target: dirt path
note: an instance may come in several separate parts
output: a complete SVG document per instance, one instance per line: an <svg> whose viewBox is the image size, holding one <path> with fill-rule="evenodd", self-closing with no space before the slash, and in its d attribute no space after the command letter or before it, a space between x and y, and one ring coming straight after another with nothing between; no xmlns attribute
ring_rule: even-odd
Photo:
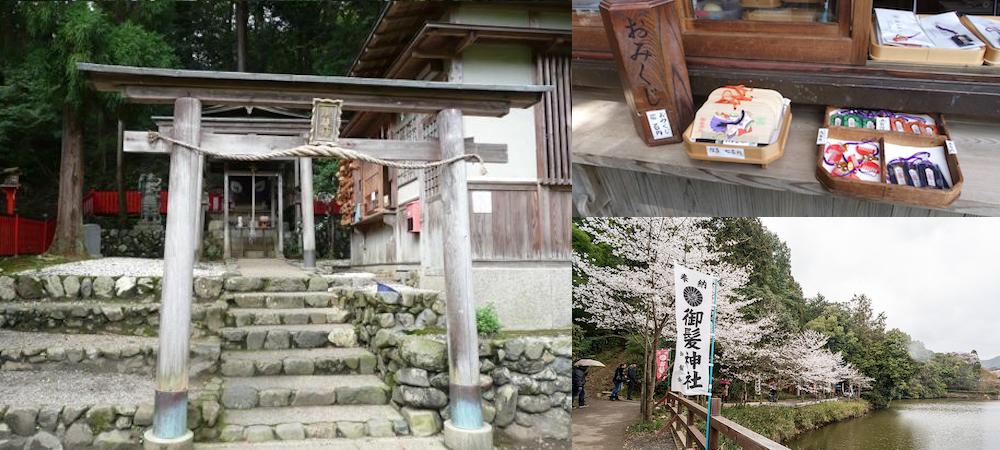
<svg viewBox="0 0 1000 450"><path fill-rule="evenodd" d="M626 427L637 422L640 418L640 405L638 401L610 401L593 397L588 399L588 407L580 409L574 409L572 413L572 425L573 429L572 444L572 449L619 449L623 447Z"/></svg>

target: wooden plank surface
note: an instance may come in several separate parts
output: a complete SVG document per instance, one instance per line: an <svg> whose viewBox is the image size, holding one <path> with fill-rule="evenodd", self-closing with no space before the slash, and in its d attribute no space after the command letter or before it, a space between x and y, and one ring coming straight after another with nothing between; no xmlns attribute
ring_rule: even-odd
<svg viewBox="0 0 1000 450"><path fill-rule="evenodd" d="M598 196L597 203L615 201L609 197L643 197L642 206L653 216L664 212L657 205L690 205L689 199L697 196L698 192L662 192L651 184L641 185L638 176L609 189L605 186L583 186L589 183L608 183L610 178L597 176L593 171L603 167L742 187L799 194L788 198L828 205L810 210L810 215L839 215L828 199L844 199L822 187L814 175L817 148L815 144L816 134L823 116L823 108L796 104L792 105L793 123L784 156L764 169L759 166L691 160L680 144L648 148L634 132L626 103L616 97L621 91L597 91L575 89L573 103L573 138L574 190L587 189ZM1000 215L1000 184L997 180L997 172L1000 168L1000 128L994 123L949 116L947 121L958 150L966 181L960 199L942 211L957 214L980 215ZM727 205L713 205L713 210L724 214L729 209L733 215L756 215L753 210L738 206L733 196L752 191L738 189L720 198L729 197ZM872 202L850 198L850 205L864 205ZM910 205L897 205L904 208L924 210ZM878 214L897 214L891 211L878 210Z"/></svg>
<svg viewBox="0 0 1000 450"><path fill-rule="evenodd" d="M837 103L876 109L907 110L921 110L934 112L976 114L1000 119L1000 71L997 66L968 67L912 66L907 67L901 64L868 62L867 66L856 66L717 59L688 56L687 61L692 90L695 95L706 95L719 86L737 84L778 90L794 102L823 105ZM619 89L620 83L614 63L609 60L577 60L573 62L573 75L574 90L581 86L596 89Z"/></svg>

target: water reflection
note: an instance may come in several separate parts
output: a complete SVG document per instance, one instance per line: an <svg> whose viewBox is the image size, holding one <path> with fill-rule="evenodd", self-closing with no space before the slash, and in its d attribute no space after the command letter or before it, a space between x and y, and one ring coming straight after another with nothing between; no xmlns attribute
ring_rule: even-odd
<svg viewBox="0 0 1000 450"><path fill-rule="evenodd" d="M959 449L1000 449L1000 401L910 400L893 402L890 408L876 412L864 417L830 425L805 434L785 445L797 450L819 450L823 449L854 450L934 450Z"/></svg>

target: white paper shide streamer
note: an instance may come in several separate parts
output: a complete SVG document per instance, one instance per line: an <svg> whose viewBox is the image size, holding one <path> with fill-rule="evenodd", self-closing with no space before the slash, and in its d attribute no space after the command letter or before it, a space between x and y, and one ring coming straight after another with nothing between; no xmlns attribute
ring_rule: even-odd
<svg viewBox="0 0 1000 450"><path fill-rule="evenodd" d="M671 390L686 395L708 395L710 390L709 373L713 301L715 278L675 264L674 268L675 282L675 315L677 335L674 367L672 375Z"/></svg>

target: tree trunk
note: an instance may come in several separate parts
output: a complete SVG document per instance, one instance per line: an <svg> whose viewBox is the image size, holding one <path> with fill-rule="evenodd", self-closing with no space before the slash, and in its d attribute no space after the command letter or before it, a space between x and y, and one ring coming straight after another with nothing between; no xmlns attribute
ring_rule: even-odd
<svg viewBox="0 0 1000 450"><path fill-rule="evenodd" d="M83 256L84 252L81 233L82 225L82 199L83 167L82 130L75 110L66 103L63 107L63 122L62 145L57 212L57 219L54 242L48 251L53 254L72 256Z"/></svg>
<svg viewBox="0 0 1000 450"><path fill-rule="evenodd" d="M648 394L649 384L645 382L640 385L641 405L641 414L643 418L643 421L649 421L651 418L651 407ZM644 351L643 358L644 362L649 359L649 356L651 351L648 337L644 341ZM643 375L644 382L646 380L645 373Z"/></svg>
<svg viewBox="0 0 1000 450"><path fill-rule="evenodd" d="M651 421L654 405L655 379L655 353L657 341L654 341L650 349L646 352L644 372L643 378L645 382L644 401L648 404L644 417L644 421Z"/></svg>
<svg viewBox="0 0 1000 450"><path fill-rule="evenodd" d="M248 14L247 4L245 0L236 0L236 26L237 48L237 70L244 73L247 69L246 63L247 55L247 36Z"/></svg>

